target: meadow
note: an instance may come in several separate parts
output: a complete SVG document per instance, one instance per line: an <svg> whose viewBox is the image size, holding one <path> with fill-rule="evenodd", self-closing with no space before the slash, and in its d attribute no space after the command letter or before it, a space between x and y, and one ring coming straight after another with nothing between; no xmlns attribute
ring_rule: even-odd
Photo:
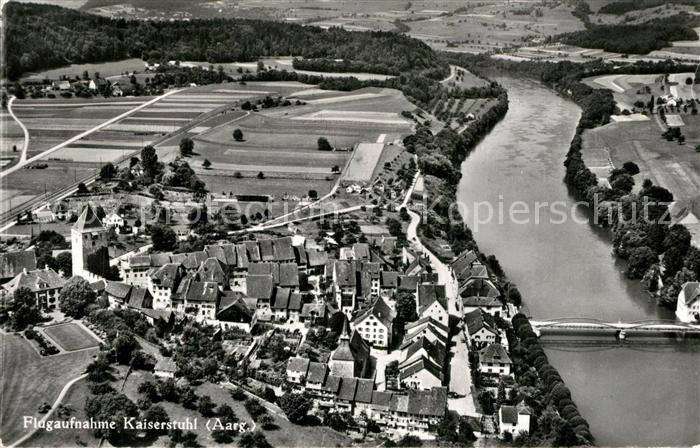
<svg viewBox="0 0 700 448"><path fill-rule="evenodd" d="M4 397L0 401L0 431L4 443L8 445L22 436L27 430L23 429L22 420L23 416L32 416L41 417L38 411L40 405L45 402L52 404L66 383L83 373L86 366L91 362L96 350L87 350L44 357L40 356L27 340L18 334L7 334L0 331L0 363L3 367L3 373L0 377L0 394Z"/></svg>

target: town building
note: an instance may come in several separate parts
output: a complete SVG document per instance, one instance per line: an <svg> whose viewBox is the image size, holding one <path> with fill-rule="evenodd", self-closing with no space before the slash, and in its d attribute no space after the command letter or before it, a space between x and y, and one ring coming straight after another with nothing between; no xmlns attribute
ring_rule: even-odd
<svg viewBox="0 0 700 448"><path fill-rule="evenodd" d="M13 295L19 288L25 288L29 290L36 301L36 305L42 309L51 310L60 308L59 300L60 292L66 282L60 275L47 266L43 269L28 270L24 270L11 280L2 286L5 295Z"/></svg>
<svg viewBox="0 0 700 448"><path fill-rule="evenodd" d="M502 438L506 433L510 433L513 438L521 434L528 435L530 431L531 410L522 402L515 406L504 405L500 407L498 413L499 434Z"/></svg>
<svg viewBox="0 0 700 448"><path fill-rule="evenodd" d="M395 313L381 297L377 297L369 308L357 312L350 324L351 328L359 333L363 339L378 348L387 348L391 345L393 332L393 321L395 317Z"/></svg>
<svg viewBox="0 0 700 448"><path fill-rule="evenodd" d="M482 375L499 377L504 376L510 376L511 372L512 362L503 346L497 343L493 343L488 345L479 352L479 369Z"/></svg>

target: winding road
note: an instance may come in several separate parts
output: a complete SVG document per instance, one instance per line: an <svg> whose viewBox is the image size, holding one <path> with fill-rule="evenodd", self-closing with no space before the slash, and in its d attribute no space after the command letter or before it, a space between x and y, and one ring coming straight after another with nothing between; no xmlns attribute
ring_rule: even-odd
<svg viewBox="0 0 700 448"><path fill-rule="evenodd" d="M12 109L12 105L16 98L13 94L9 99L7 104L7 108L8 112L21 128L23 132L24 136L24 143L18 164L23 164L26 162L26 158L29 142L29 132L27 128L19 119L14 113Z"/></svg>
<svg viewBox="0 0 700 448"><path fill-rule="evenodd" d="M49 411L38 421L37 426L40 426L39 423L42 423L48 420L48 419L59 406L72 386L77 382L87 377L87 374L84 374L77 377L66 383ZM8 448L13 448L21 445L27 440L33 436L40 428L32 429L32 430L16 441L8 446Z"/></svg>

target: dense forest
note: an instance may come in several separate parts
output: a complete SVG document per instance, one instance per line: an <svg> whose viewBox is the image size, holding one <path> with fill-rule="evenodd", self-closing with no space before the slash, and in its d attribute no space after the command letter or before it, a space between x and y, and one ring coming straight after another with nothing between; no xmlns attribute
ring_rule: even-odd
<svg viewBox="0 0 700 448"><path fill-rule="evenodd" d="M360 67L381 73L418 72L439 68L440 63L435 53L423 42L396 33L386 32L352 32L337 28L327 30L293 24L243 19L220 19L167 22L155 21L131 21L102 17L56 6L10 2L5 7L6 63L4 75L14 80L24 73L72 64L113 61L136 56L145 60L187 60L214 63L241 61L253 61L265 56L291 55L314 59L348 60L354 68Z"/></svg>
<svg viewBox="0 0 700 448"><path fill-rule="evenodd" d="M693 28L700 25L700 18L686 13L682 13L666 18L656 19L637 25L622 24L604 25L590 25L585 30L564 34L558 38L562 43L588 48L600 48L607 51L628 54L644 54L670 46L670 42L680 40L698 40L698 36Z"/></svg>
<svg viewBox="0 0 700 448"><path fill-rule="evenodd" d="M646 9L671 4L689 5L692 6L700 7L700 5L697 0L633 0L631 1L621 1L603 5L597 12L601 14L606 14L621 15L633 11Z"/></svg>

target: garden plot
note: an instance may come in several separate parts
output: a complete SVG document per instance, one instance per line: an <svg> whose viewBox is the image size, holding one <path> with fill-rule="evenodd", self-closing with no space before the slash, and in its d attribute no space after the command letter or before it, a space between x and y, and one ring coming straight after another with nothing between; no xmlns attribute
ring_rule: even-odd
<svg viewBox="0 0 700 448"><path fill-rule="evenodd" d="M100 342L89 332L76 322L46 327L42 330L65 351L75 351L98 346Z"/></svg>

